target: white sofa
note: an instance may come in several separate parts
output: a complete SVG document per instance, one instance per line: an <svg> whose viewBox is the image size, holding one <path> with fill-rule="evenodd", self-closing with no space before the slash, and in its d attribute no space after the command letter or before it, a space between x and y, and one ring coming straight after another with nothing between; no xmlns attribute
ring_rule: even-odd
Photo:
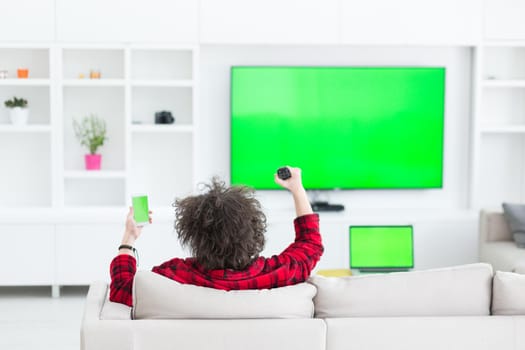
<svg viewBox="0 0 525 350"><path fill-rule="evenodd" d="M427 350L432 349L487 349L510 350L525 349L525 275L499 271L494 276L490 265L481 263L434 270L331 278L314 276L305 284L271 290L224 292L196 286L182 285L150 272L139 272L135 278L134 293L134 309L107 301L107 284L98 282L90 286L81 329L81 346L82 350L229 349L299 349L304 350L373 349Z"/></svg>
<svg viewBox="0 0 525 350"><path fill-rule="evenodd" d="M513 271L521 273L525 273L525 249L517 246L514 240L509 226L502 212L482 210L480 213L479 226L479 261L491 264L495 270L508 271Z"/></svg>

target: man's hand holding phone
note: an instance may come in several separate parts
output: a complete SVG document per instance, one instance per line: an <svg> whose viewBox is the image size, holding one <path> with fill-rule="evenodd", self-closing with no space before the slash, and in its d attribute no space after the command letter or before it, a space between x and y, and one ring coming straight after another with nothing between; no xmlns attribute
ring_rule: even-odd
<svg viewBox="0 0 525 350"><path fill-rule="evenodd" d="M122 241L122 245L134 246L135 242L140 236L144 225L151 224L152 220L151 216L152 212L149 210L147 196L140 195L132 197L132 206L130 206L126 219L125 232ZM131 251L127 249L122 249L121 252L127 254L131 254Z"/></svg>

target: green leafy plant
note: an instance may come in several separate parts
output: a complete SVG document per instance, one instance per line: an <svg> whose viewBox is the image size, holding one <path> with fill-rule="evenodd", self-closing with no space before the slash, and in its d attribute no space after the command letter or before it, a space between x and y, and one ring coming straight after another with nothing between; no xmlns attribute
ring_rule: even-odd
<svg viewBox="0 0 525 350"><path fill-rule="evenodd" d="M76 136L82 146L88 147L91 154L96 154L97 149L104 144L107 139L106 134L106 124L103 119L99 118L95 115L91 114L92 115L85 116L81 121L73 120L73 125Z"/></svg>
<svg viewBox="0 0 525 350"><path fill-rule="evenodd" d="M7 108L12 108L19 107L23 108L27 107L28 101L22 98L13 97L13 99L7 100L4 103Z"/></svg>

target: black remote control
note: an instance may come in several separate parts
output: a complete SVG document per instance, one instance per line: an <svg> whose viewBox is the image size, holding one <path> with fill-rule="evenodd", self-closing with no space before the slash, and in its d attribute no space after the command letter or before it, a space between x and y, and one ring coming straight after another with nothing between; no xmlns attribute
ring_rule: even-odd
<svg viewBox="0 0 525 350"><path fill-rule="evenodd" d="M279 168L277 172L278 177L283 180L289 179L291 177L291 173L288 167L281 167L283 168Z"/></svg>

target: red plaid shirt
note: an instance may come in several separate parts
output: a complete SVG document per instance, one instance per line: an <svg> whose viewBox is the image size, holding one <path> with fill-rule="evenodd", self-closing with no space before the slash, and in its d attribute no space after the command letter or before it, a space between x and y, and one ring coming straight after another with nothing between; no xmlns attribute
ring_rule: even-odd
<svg viewBox="0 0 525 350"><path fill-rule="evenodd" d="M199 265L194 258L179 259L175 258L153 268L152 271L183 284L190 284L224 290L259 289L266 289L296 284L305 281L323 253L323 249L319 227L319 218L317 214L310 214L295 218L294 223L296 235L295 241L280 254L269 258L259 257L247 268L241 271L229 270L206 270ZM115 257L111 263L110 268L111 281L110 288L110 300L116 302L132 306L132 289L133 281L136 270L136 261L134 257L126 254L122 254Z"/></svg>

